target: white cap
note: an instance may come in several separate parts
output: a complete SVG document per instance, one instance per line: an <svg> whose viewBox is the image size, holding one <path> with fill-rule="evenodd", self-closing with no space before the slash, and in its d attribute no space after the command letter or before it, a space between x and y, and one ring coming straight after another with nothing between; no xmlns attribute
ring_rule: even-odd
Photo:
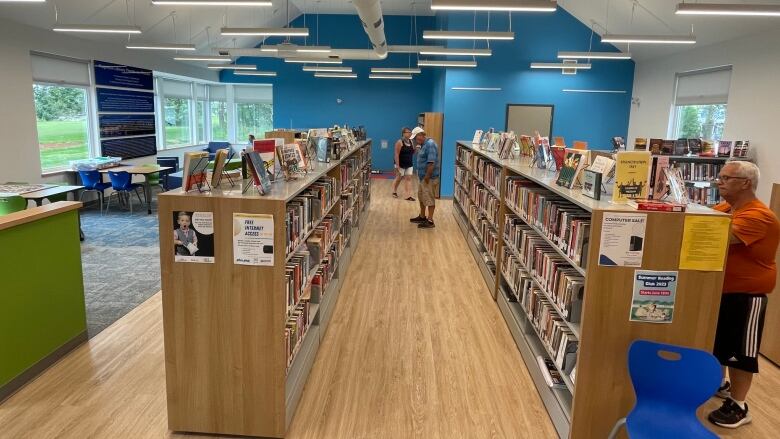
<svg viewBox="0 0 780 439"><path fill-rule="evenodd" d="M412 131L411 135L410 135L409 139L415 139L417 135L421 133L424 134L425 134L425 130L421 127L415 127Z"/></svg>

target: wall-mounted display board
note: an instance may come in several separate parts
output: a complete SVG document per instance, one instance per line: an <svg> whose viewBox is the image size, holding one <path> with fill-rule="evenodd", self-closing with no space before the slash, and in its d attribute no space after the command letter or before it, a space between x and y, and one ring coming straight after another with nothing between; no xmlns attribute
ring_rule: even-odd
<svg viewBox="0 0 780 439"><path fill-rule="evenodd" d="M507 104L505 132L513 131L518 134L527 134L532 135L538 131L540 136L551 138L553 126L554 105L524 104Z"/></svg>

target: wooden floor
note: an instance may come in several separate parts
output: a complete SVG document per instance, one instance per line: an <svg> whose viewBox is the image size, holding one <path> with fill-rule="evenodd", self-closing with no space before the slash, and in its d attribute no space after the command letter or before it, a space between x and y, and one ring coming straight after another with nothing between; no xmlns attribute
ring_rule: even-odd
<svg viewBox="0 0 780 439"><path fill-rule="evenodd" d="M435 230L419 230L407 221L417 213L414 203L388 198L389 182L377 181L371 215L363 232L332 321L318 355L288 437L325 439L336 438L554 438L555 432L499 311L489 294L452 215L450 202L441 201ZM167 431L163 345L160 297L159 293L71 354L0 406L0 438L199 438ZM718 430L718 434L731 438L771 438L780 430L780 370L764 360L749 401L754 423L735 431Z"/></svg>

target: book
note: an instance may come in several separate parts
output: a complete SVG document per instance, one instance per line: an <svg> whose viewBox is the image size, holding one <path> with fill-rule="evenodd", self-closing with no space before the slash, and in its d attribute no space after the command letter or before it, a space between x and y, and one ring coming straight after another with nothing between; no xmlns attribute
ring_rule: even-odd
<svg viewBox="0 0 780 439"><path fill-rule="evenodd" d="M209 153L204 151L205 152L188 152L184 154L183 167L183 189L186 193L195 187L199 187L206 182L207 176L207 169L209 161Z"/></svg>
<svg viewBox="0 0 780 439"><path fill-rule="evenodd" d="M651 153L652 154L656 155L661 154L663 141L662 139L650 139L650 145L649 149Z"/></svg>
<svg viewBox="0 0 780 439"><path fill-rule="evenodd" d="M687 139L688 145L688 150L690 154L700 154L702 151L702 143L701 139L695 138L691 139Z"/></svg>
<svg viewBox="0 0 780 439"><path fill-rule="evenodd" d="M643 199L647 198L652 155L646 151L622 151L617 153L616 158L615 186L616 190L613 193L612 201L618 203L623 203L631 199Z"/></svg>
<svg viewBox="0 0 780 439"><path fill-rule="evenodd" d="M617 137L617 136L612 138L612 142L613 148L616 151L625 150L625 141L623 137Z"/></svg>
<svg viewBox="0 0 780 439"><path fill-rule="evenodd" d="M659 156L652 158L654 159L653 174L653 182L652 199L659 200L665 196L668 192L666 174L665 169L670 167L670 158L667 156Z"/></svg>
<svg viewBox="0 0 780 439"><path fill-rule="evenodd" d="M677 139L674 144L674 155L684 155L688 154L689 150L688 139L686 139L680 138L682 139Z"/></svg>
<svg viewBox="0 0 780 439"><path fill-rule="evenodd" d="M560 172L564 165L564 161L566 157L566 148L558 146L551 146L550 151L555 164L555 169Z"/></svg>
<svg viewBox="0 0 780 439"><path fill-rule="evenodd" d="M643 138L635 138L634 150L641 151L647 150L647 139Z"/></svg>
<svg viewBox="0 0 780 439"><path fill-rule="evenodd" d="M593 162L588 169L594 172L598 172L605 176L610 174L615 164L615 160L611 158L604 155L597 155Z"/></svg>
<svg viewBox="0 0 780 439"><path fill-rule="evenodd" d="M543 357L540 354L537 358L537 362L547 385L552 388L565 389L566 387L565 383L556 367L555 363L551 360Z"/></svg>
<svg viewBox="0 0 780 439"><path fill-rule="evenodd" d="M228 154L228 149L221 149L216 152L214 166L212 174L212 181L211 183L212 187L218 187L221 181L223 172L225 167L226 161Z"/></svg>
<svg viewBox="0 0 780 439"><path fill-rule="evenodd" d="M481 141L483 133L483 131L481 130L476 130L472 141L472 145L479 145Z"/></svg>
<svg viewBox="0 0 780 439"><path fill-rule="evenodd" d="M526 156L532 156L534 152L532 141L531 137L527 135L521 135L520 138L521 155Z"/></svg>
<svg viewBox="0 0 780 439"><path fill-rule="evenodd" d="M577 177L584 163L582 154L574 152L567 152L565 158L562 168L561 167L557 181L556 179L556 184L570 189L574 186Z"/></svg>
<svg viewBox="0 0 780 439"><path fill-rule="evenodd" d="M731 154L733 142L731 141L724 141L722 140L718 142L718 151L717 153L718 157L731 157Z"/></svg>
<svg viewBox="0 0 780 439"><path fill-rule="evenodd" d="M254 184L262 196L269 193L271 189L271 183L266 168L266 164L257 151L251 151L246 154L249 159L249 165L248 167L251 173Z"/></svg>
<svg viewBox="0 0 780 439"><path fill-rule="evenodd" d="M713 145L713 141L709 140L701 140L701 151L700 156L710 157L714 157L716 154L716 152Z"/></svg>
<svg viewBox="0 0 780 439"><path fill-rule="evenodd" d="M663 140L661 147L661 154L666 155L674 155L675 151L675 141L673 140Z"/></svg>
<svg viewBox="0 0 780 439"><path fill-rule="evenodd" d="M593 171L589 169L585 169L583 172L583 182L582 191L583 195L587 196L596 200L600 200L601 192L602 173Z"/></svg>
<svg viewBox="0 0 780 439"><path fill-rule="evenodd" d="M733 157L738 158L747 158L749 149L749 143L748 139L743 141L737 141L734 146Z"/></svg>
<svg viewBox="0 0 780 439"><path fill-rule="evenodd" d="M656 200L629 200L626 204L638 210L668 212L685 212L686 206L682 204Z"/></svg>

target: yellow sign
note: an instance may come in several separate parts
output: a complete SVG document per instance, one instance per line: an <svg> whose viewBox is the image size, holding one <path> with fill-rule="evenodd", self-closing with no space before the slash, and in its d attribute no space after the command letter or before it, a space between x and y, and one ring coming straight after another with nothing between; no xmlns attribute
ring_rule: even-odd
<svg viewBox="0 0 780 439"><path fill-rule="evenodd" d="M730 223L730 218L725 216L703 216L687 215L685 219L680 258L679 269L684 270L715 271L723 271L726 254L729 245Z"/></svg>
<svg viewBox="0 0 780 439"><path fill-rule="evenodd" d="M624 203L630 199L644 199L648 198L648 189L652 158L651 154L646 151L623 151L616 154L615 183L613 194L612 201L616 203Z"/></svg>

